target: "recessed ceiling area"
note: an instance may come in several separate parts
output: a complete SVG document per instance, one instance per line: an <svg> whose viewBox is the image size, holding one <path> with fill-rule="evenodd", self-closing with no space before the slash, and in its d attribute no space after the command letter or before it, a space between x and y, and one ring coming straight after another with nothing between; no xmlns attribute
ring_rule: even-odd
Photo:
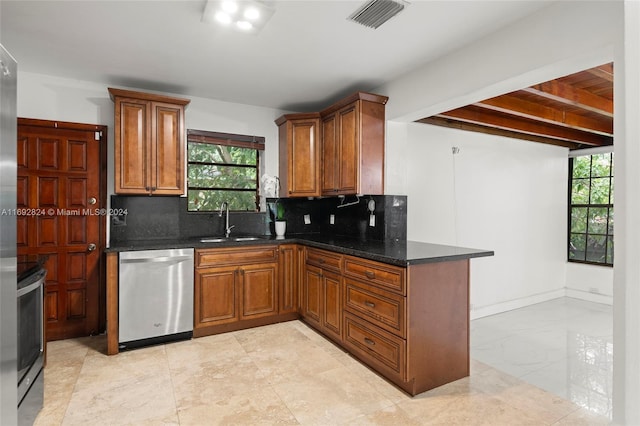
<svg viewBox="0 0 640 426"><path fill-rule="evenodd" d="M538 84L496 97L421 119L417 122L509 137L577 149L613 145L613 63L609 63L550 81Z"/></svg>

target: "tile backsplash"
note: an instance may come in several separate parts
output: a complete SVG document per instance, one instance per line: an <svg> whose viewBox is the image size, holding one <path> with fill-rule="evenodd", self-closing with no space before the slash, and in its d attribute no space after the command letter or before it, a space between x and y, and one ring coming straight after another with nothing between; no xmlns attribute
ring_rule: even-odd
<svg viewBox="0 0 640 426"><path fill-rule="evenodd" d="M323 233L350 236L368 240L406 240L407 206L407 197L392 195L357 196L316 198L312 199L300 198L287 198L278 200L285 208L285 218L287 222L287 235L311 233ZM204 236L224 236L224 217L220 218L217 212L199 213L187 212L187 199L183 197L111 196L111 210L127 209L127 215L111 218L110 241L114 243L141 240L174 239ZM274 234L273 213L271 208L266 212L230 212L230 225L235 225L231 235L265 235ZM273 206L276 199L267 199L268 208ZM368 208L371 200L373 209L373 220ZM310 223L305 225L305 215L309 215ZM334 216L334 224L330 223L331 214Z"/></svg>
<svg viewBox="0 0 640 426"><path fill-rule="evenodd" d="M332 197L308 199L302 198L284 198L277 200L285 206L285 218L287 222L287 234L318 233L351 236L371 240L406 240L407 206L407 197L392 195L365 195L361 196ZM368 207L373 200L373 222ZM268 206L272 207L276 199L268 198L267 202ZM309 215L310 224L305 223L304 215ZM269 211L269 221L273 221L273 211ZM331 214L334 218L335 223L331 224Z"/></svg>

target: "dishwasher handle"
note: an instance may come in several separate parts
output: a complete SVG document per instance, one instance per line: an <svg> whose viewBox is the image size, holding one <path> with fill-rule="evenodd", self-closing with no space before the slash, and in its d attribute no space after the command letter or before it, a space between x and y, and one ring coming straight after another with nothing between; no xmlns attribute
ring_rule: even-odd
<svg viewBox="0 0 640 426"><path fill-rule="evenodd" d="M154 257L140 258L124 259L120 259L120 263L124 264L129 263L179 263L179 262L192 260L194 258L191 256L167 256L165 257Z"/></svg>

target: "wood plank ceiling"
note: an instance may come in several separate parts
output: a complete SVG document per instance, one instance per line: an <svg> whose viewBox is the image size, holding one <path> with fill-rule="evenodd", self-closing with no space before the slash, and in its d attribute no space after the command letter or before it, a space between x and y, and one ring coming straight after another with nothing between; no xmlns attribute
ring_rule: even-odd
<svg viewBox="0 0 640 426"><path fill-rule="evenodd" d="M574 149L613 145L613 64L610 63L503 95L418 120L418 122L455 128L562 146Z"/></svg>

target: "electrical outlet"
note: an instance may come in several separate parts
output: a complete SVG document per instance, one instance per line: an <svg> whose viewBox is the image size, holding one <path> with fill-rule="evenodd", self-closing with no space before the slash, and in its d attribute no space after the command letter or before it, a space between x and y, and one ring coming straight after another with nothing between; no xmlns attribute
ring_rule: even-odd
<svg viewBox="0 0 640 426"><path fill-rule="evenodd" d="M330 223L331 225L335 224L335 216L336 215L332 214L330 216Z"/></svg>
<svg viewBox="0 0 640 426"><path fill-rule="evenodd" d="M307 225L311 224L311 219L309 214L305 214L304 217L304 223Z"/></svg>

